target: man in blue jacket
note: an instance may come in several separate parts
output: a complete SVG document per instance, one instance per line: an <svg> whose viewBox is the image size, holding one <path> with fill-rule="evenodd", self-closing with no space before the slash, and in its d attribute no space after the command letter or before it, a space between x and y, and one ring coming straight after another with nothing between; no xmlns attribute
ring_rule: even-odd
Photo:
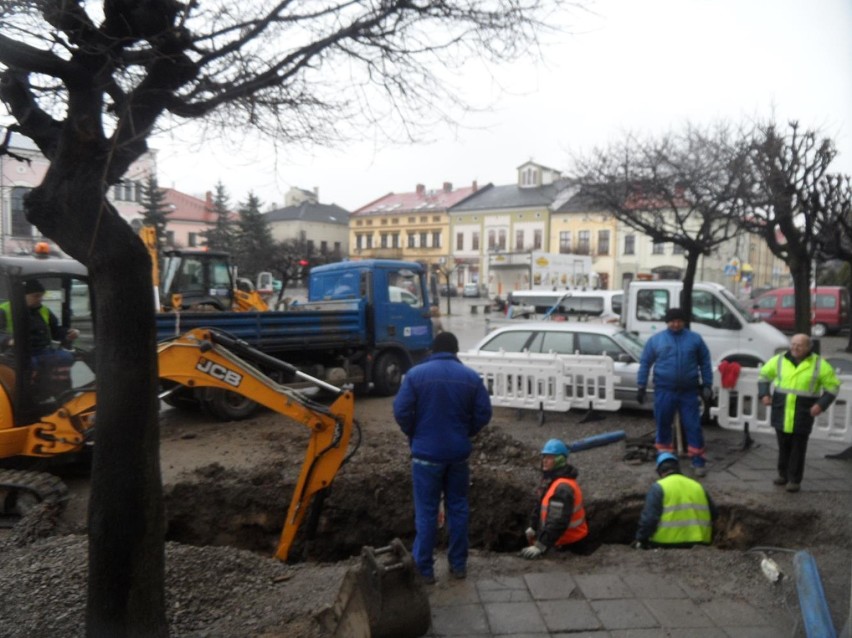
<svg viewBox="0 0 852 638"><path fill-rule="evenodd" d="M457 357L459 346L454 333L442 332L435 337L432 347L433 355L427 360L408 371L393 404L394 417L409 441L412 459L412 475L416 534L412 552L420 575L426 584L435 583L433 554L437 535L437 523L442 492L445 499L449 537L448 558L451 576L465 579L468 550L468 492L470 477L468 458L472 449L471 438L490 422L492 414L490 398L480 377L475 371L461 363Z"/></svg>
<svg viewBox="0 0 852 638"><path fill-rule="evenodd" d="M668 328L648 338L642 353L637 380L637 402L644 403L650 370L653 366L654 402L654 412L656 423L656 449L660 452L670 452L674 451L672 425L675 414L679 414L687 440L688 452L695 476L706 476L706 464L703 432L701 426L701 414L700 397L709 402L713 395L712 387L713 377L710 353L701 336L685 327L687 315L681 308L669 308L664 318Z"/></svg>

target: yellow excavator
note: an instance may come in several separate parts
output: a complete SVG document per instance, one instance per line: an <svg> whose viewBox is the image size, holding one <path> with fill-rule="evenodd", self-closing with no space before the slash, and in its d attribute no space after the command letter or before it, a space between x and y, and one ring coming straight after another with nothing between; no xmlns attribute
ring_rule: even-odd
<svg viewBox="0 0 852 638"><path fill-rule="evenodd" d="M19 457L60 457L81 451L95 439L96 385L92 353L94 339L89 290L84 267L73 260L0 257L0 343L15 343L0 352L0 459ZM171 382L172 389L182 386L223 389L246 397L310 429L310 439L276 552L276 557L285 560L314 495L329 487L346 459L355 421L353 393L316 379L227 335L204 329L196 329L158 345L159 373L162 380ZM27 292L36 280L43 292L42 306L50 309L63 332L73 329L77 332L74 351L61 350L68 361L49 370L35 369L28 344ZM8 515L22 514L39 502L61 503L67 496L67 489L59 479L49 474L15 469L0 469L0 504ZM263 360L265 367L279 367L321 388L325 394L335 397L329 406L311 399L304 394L280 385L252 365L248 359Z"/></svg>

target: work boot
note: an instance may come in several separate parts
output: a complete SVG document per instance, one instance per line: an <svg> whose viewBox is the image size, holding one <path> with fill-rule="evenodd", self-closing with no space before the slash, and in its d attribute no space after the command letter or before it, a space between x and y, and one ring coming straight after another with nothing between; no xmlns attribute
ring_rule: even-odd
<svg viewBox="0 0 852 638"><path fill-rule="evenodd" d="M466 578L466 569L461 569L457 570L451 568L450 573L451 577L458 580L462 580Z"/></svg>
<svg viewBox="0 0 852 638"><path fill-rule="evenodd" d="M436 579L434 575L427 575L419 574L419 578L424 585L436 585Z"/></svg>
<svg viewBox="0 0 852 638"><path fill-rule="evenodd" d="M791 493L800 491L800 485L801 484L797 483L788 482L786 485L786 491Z"/></svg>
<svg viewBox="0 0 852 638"><path fill-rule="evenodd" d="M778 486L782 486L786 485L787 481L788 480L784 477L779 476L774 479L773 480L773 484Z"/></svg>

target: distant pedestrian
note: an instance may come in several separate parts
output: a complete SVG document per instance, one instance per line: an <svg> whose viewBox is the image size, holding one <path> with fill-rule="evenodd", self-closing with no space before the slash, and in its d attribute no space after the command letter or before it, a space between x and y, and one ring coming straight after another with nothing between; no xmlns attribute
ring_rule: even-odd
<svg viewBox="0 0 852 638"><path fill-rule="evenodd" d="M840 383L830 363L811 351L812 345L810 337L804 334L797 334L792 337L789 351L775 356L765 363L760 371L758 385L759 397L764 406L772 406L771 423L776 431L779 451L777 464L778 476L773 480L774 484L785 487L788 492L799 492L803 476L808 441L816 417L823 413L837 397ZM770 387L774 382L774 391L770 397Z"/></svg>
<svg viewBox="0 0 852 638"><path fill-rule="evenodd" d="M457 356L459 345L454 333L442 332L434 338L431 358L408 371L393 405L395 419L409 440L412 460L412 475L416 533L412 553L420 575L426 584L434 583L434 554L441 497L443 492L446 505L446 519L449 536L448 558L451 576L465 579L467 567L470 471L468 461L472 448L471 439L490 422L492 411L490 398L481 378L474 370L461 363Z"/></svg>
<svg viewBox="0 0 852 638"><path fill-rule="evenodd" d="M551 439L545 443L541 451L541 463L542 477L536 493L536 502L526 534L529 545L521 551L521 556L528 559L535 559L551 549L566 550L581 554L588 554L594 549L589 542L589 532L586 516L582 491L577 481L579 473L575 467L568 463L569 450L565 443L558 439Z"/></svg>
<svg viewBox="0 0 852 638"><path fill-rule="evenodd" d="M661 479L657 480L647 494L632 547L638 549L653 547L690 547L696 544L711 544L712 538L713 522L718 514L715 505L702 484L682 474L678 457L671 453L665 452L657 455L656 470Z"/></svg>
<svg viewBox="0 0 852 638"><path fill-rule="evenodd" d="M713 399L713 374L709 350L700 335L686 328L687 313L679 308L670 308L663 317L668 328L648 338L642 353L637 378L637 403L644 404L651 367L653 367L654 413L657 428L655 446L658 452L674 452L672 427L675 415L679 414L687 441L688 451L695 476L706 476L706 465L704 439L701 423L701 398L708 403Z"/></svg>

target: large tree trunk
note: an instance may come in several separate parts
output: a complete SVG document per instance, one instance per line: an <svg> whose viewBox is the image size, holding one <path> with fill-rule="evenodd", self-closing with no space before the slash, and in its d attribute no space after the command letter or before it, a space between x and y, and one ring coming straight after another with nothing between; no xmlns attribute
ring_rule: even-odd
<svg viewBox="0 0 852 638"><path fill-rule="evenodd" d="M156 342L150 259L140 240L105 199L104 169L108 155L94 144L69 144L67 135L42 184L31 193L27 202L29 220L68 253L88 266L95 294L96 361L98 402L89 512L89 579L87 611L88 636L167 636L164 589L164 519L159 457Z"/></svg>
<svg viewBox="0 0 852 638"><path fill-rule="evenodd" d="M811 314L811 297L810 293L811 277L811 269L809 260L806 255L803 259L797 258L790 261L790 267L795 293L795 332L810 335L812 327Z"/></svg>

